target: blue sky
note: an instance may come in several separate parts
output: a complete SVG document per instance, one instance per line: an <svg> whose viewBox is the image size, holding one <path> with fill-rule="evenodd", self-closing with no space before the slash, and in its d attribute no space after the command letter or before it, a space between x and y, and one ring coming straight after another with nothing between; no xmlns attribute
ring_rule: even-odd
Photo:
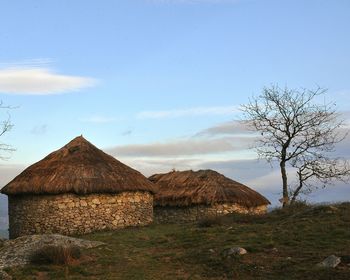
<svg viewBox="0 0 350 280"><path fill-rule="evenodd" d="M350 35L350 2L345 0L322 1L254 0L167 0L99 1L26 1L4 0L0 6L0 98L4 103L15 107L10 113L14 128L0 140L17 148L9 160L0 162L1 184L5 184L26 166L39 160L49 153L59 148L81 133L91 142L147 175L157 172L167 171L171 168L184 169L213 168L232 178L243 181L276 201L279 195L278 169L272 169L264 163L254 161L255 154L247 149L247 143L236 130L234 137L231 130L221 133L239 117L239 105L247 102L250 96L259 94L264 86L277 83L281 86L314 88L318 85L329 89L327 99L337 101L339 110L347 114L350 103ZM345 186L339 186L335 194L321 193L312 197L315 201L350 199L350 193ZM350 158L349 146L343 145L342 154ZM7 110L1 110L1 117L5 118ZM213 135L213 130L222 132Z"/></svg>

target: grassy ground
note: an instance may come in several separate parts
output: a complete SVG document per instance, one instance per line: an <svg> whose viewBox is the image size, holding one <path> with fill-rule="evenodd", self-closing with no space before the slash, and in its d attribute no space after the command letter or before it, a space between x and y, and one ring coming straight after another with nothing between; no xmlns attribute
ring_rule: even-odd
<svg viewBox="0 0 350 280"><path fill-rule="evenodd" d="M339 256L350 256L350 202L331 206L319 206L315 207L301 206L288 210L277 210L261 217L257 217L234 215L226 217L211 227L201 227L197 224L175 225L154 225L142 228L131 228L114 232L104 232L86 235L84 238L106 242L108 246L85 251L83 259L75 264L67 266L44 265L40 266L29 266L20 269L14 268L6 271L16 279L173 279L314 279L350 279L350 265L342 263L336 269L324 269L316 267L317 263L332 254ZM223 258L222 250L234 246L240 246L247 249L248 254L230 259Z"/></svg>

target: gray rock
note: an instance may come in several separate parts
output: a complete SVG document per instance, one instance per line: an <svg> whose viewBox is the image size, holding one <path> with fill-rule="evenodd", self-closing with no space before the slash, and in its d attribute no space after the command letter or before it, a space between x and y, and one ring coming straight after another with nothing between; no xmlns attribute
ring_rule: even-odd
<svg viewBox="0 0 350 280"><path fill-rule="evenodd" d="M4 245L0 250L0 270L6 267L21 266L29 263L29 259L32 253L36 250L48 245L63 246L68 246L72 245L87 249L97 247L106 244L101 242L75 238L61 235L57 234L44 234L42 235L33 235L23 236L13 240L7 240Z"/></svg>
<svg viewBox="0 0 350 280"><path fill-rule="evenodd" d="M225 249L223 252L223 256L225 257L229 257L237 255L242 255L247 254L247 250L241 247L233 247L231 248Z"/></svg>
<svg viewBox="0 0 350 280"><path fill-rule="evenodd" d="M334 268L341 262L341 258L334 255L331 255L329 256L320 263L318 265L319 267L323 267Z"/></svg>
<svg viewBox="0 0 350 280"><path fill-rule="evenodd" d="M2 270L0 270L0 280L12 280L12 277L4 271Z"/></svg>

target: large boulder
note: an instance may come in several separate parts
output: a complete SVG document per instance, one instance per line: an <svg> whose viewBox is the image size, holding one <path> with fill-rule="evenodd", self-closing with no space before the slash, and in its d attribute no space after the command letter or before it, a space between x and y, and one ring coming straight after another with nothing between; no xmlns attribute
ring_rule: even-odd
<svg viewBox="0 0 350 280"><path fill-rule="evenodd" d="M61 235L57 234L44 234L42 235L33 235L23 236L13 240L9 240L5 242L2 248L0 248L0 270L6 267L21 266L29 263L30 257L33 252L47 245L60 246L68 247L69 246L76 246L80 248L84 248L88 249L100 246L106 243L101 242L75 238Z"/></svg>

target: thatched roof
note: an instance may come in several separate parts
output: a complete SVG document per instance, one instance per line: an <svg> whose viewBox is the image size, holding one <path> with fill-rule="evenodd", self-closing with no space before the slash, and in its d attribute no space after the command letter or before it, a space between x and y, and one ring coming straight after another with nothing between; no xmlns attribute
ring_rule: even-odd
<svg viewBox="0 0 350 280"><path fill-rule="evenodd" d="M204 170L194 171L191 170L187 171L174 171L164 174L156 174L150 177L150 181L154 182L159 186L159 190L155 197L155 204L161 206L186 206L196 204L232 203L236 203L248 207L252 207L270 204L270 203L266 198L255 191L244 185L228 178L218 172L211 170Z"/></svg>
<svg viewBox="0 0 350 280"><path fill-rule="evenodd" d="M146 191L155 192L156 186L140 173L124 164L97 148L81 136L79 136L60 149L50 154L40 161L30 166L4 187L1 192L8 195L23 194L50 194L73 193L79 194L102 193L117 193L125 191Z"/></svg>

